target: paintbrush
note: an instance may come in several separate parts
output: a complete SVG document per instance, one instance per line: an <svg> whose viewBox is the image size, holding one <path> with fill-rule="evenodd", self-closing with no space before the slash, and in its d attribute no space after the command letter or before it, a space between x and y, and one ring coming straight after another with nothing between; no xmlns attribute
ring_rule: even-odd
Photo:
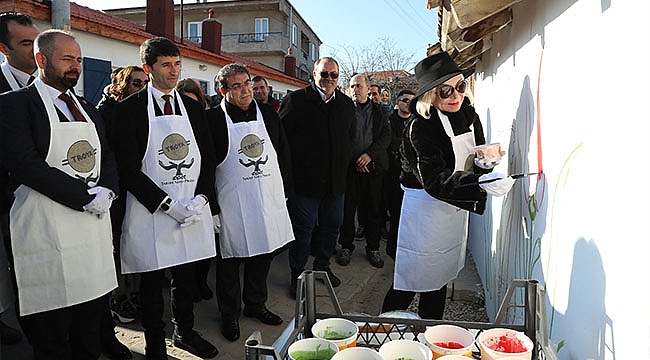
<svg viewBox="0 0 650 360"><path fill-rule="evenodd" d="M484 180L482 181L457 185L456 188L460 188L479 185L482 184L494 182L500 180L504 179L502 178L492 178L494 179ZM522 173L510 175L511 178L516 179L530 176L539 174L536 172L532 173Z"/></svg>

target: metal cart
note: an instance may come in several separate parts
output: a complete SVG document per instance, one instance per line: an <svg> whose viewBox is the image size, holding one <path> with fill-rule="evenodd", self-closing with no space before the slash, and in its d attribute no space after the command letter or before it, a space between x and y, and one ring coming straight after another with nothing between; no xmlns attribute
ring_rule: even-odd
<svg viewBox="0 0 650 360"><path fill-rule="evenodd" d="M524 332L535 344L532 356L532 360L557 360L556 354L549 343L547 328L544 288L535 280L512 280L495 319L495 323L413 319L344 314L326 272L318 271L305 271L299 276L298 281L295 317L272 345L264 345L260 330L255 331L245 342L245 360L281 360L287 358L288 347L294 342L299 339L312 337L311 328L316 320L333 317L344 318L359 324L359 335L357 341L357 346L371 347L376 349L386 342L393 340L404 339L422 341L426 327L442 324L450 324L473 330L476 338L483 330L496 327L507 328ZM322 280L325 284L334 309L334 314L316 312L315 280ZM480 359L480 353L476 341L472 354L474 359ZM518 323L506 323L505 318L519 318L523 320ZM518 298L524 304L512 304L513 298Z"/></svg>

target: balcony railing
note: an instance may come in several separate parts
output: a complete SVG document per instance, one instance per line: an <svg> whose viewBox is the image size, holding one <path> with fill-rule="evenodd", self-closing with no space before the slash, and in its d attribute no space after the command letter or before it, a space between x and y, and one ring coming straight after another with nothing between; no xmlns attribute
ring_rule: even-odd
<svg viewBox="0 0 650 360"><path fill-rule="evenodd" d="M280 37L284 34L281 32L268 32L266 33L250 33L228 34L222 35L222 41L230 41L232 42L235 37L238 43L258 43L267 41L268 38L274 39ZM201 43L202 41L202 36L188 36L183 38L194 42Z"/></svg>

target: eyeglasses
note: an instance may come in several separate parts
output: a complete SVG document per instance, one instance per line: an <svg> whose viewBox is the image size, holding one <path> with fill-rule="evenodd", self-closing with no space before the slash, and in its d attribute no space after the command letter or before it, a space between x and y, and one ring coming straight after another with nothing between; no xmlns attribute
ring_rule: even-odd
<svg viewBox="0 0 650 360"><path fill-rule="evenodd" d="M238 91L244 88L251 88L252 86L253 85L251 80L247 80L243 83L237 83L230 86L230 89Z"/></svg>
<svg viewBox="0 0 650 360"><path fill-rule="evenodd" d="M142 87L148 84L149 80L141 81L143 80L137 79L133 79L131 82L132 85L138 87Z"/></svg>
<svg viewBox="0 0 650 360"><path fill-rule="evenodd" d="M454 90L458 92L460 94L464 94L467 88L467 79L465 79L457 83L455 87L453 87L450 85L442 85L437 91L436 89L436 94L442 99L446 99L450 97L454 92Z"/></svg>
<svg viewBox="0 0 650 360"><path fill-rule="evenodd" d="M321 71L320 74L321 78L326 79L328 79L330 76L332 79L336 79L339 77L339 73L335 72L329 72L329 73L326 71Z"/></svg>
<svg viewBox="0 0 650 360"><path fill-rule="evenodd" d="M409 104L411 100L412 99L407 98L403 98L398 100L404 103Z"/></svg>

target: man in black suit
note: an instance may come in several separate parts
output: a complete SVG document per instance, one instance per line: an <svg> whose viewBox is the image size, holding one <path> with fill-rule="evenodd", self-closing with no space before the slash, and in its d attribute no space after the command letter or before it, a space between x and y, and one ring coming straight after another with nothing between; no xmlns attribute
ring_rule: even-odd
<svg viewBox="0 0 650 360"><path fill-rule="evenodd" d="M112 254L109 208L118 190L116 167L112 153L108 149L101 116L92 105L72 93L81 73L81 53L79 45L69 33L58 30L47 30L35 39L35 56L40 76L29 87L0 95L0 162L10 173L9 183L16 197L11 209L10 226L13 264L17 282L19 319L22 328L33 347L35 359L66 359L75 358L96 359L100 356L99 317L106 294L116 287L115 269Z"/></svg>
<svg viewBox="0 0 650 360"><path fill-rule="evenodd" d="M340 286L340 279L331 272L329 259L334 254L340 227L343 221L344 195L346 183L346 176L350 158L350 149L355 109L351 99L336 89L339 75L339 66L335 59L326 57L316 61L313 72L314 82L305 88L290 93L281 102L279 114L285 128L291 151L294 180L294 193L289 199L288 206L295 237L289 252L291 275L290 294L295 298L297 278L304 269L311 251L314 256L313 269L327 272L333 287Z"/></svg>
<svg viewBox="0 0 650 360"><path fill-rule="evenodd" d="M0 14L0 52L4 55L5 60L2 64L2 71L0 74L0 93L18 89L27 85L37 76L37 67L34 59L33 48L34 40L39 32L33 23L31 18L23 14L10 12Z"/></svg>
<svg viewBox="0 0 650 360"><path fill-rule="evenodd" d="M291 193L290 156L287 140L278 115L270 105L253 100L252 82L248 69L242 64L233 63L222 67L217 76L224 99L219 107L208 110L208 118L216 150L218 166L216 171L215 188L220 211L218 218L221 225L219 241L220 250L216 261L217 277L217 299L222 318L222 335L231 342L240 337L239 319L241 311L242 289L239 276L241 264L244 268L243 299L245 316L256 318L265 324L280 325L283 319L266 308L268 294L267 279L274 252L294 239L285 199Z"/></svg>
<svg viewBox="0 0 650 360"><path fill-rule="evenodd" d="M195 261L216 256L212 219L206 196L213 190L215 165L214 152L203 106L175 90L181 66L180 51L172 41L164 38L154 38L146 41L140 47L142 67L151 80L148 86L119 103L115 106L113 134L121 184L126 191L126 208L122 231L120 250L122 273L139 273L141 277L140 297L142 305L142 323L145 329L146 359L167 359L164 328L162 288L166 269L170 270L172 276L171 289L172 321L175 326L173 336L174 345L202 358L217 356L218 350L194 331L193 298L196 291Z"/></svg>
<svg viewBox="0 0 650 360"><path fill-rule="evenodd" d="M0 52L4 55L5 61L1 64L0 81L0 93L18 89L29 84L36 74L37 68L33 52L33 42L38 34L38 29L34 26L30 17L19 13L8 12L0 14ZM12 288L7 262L7 257L4 246L0 244L0 314L14 303L14 292ZM7 171L0 168L0 227L5 244L9 245L9 211L12 195L7 188ZM3 344L11 344L20 342L22 336L19 330L10 327L0 320L0 339Z"/></svg>

